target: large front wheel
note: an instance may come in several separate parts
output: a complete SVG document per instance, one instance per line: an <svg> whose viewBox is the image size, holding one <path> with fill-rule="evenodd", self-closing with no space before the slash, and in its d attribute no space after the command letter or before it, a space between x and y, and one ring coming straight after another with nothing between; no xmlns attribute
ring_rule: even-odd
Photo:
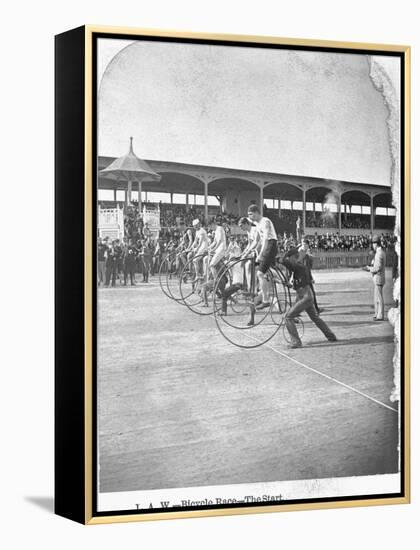
<svg viewBox="0 0 420 550"><path fill-rule="evenodd" d="M269 304L262 309L258 308L260 291L255 271L255 262L251 259L234 259L219 273L215 288L215 296L221 295L221 306L220 300L213 303L213 313L217 327L224 338L237 347L250 349L259 347L272 339L279 330L282 323L280 315L283 319L285 308L282 304L284 300L282 296L278 291L278 283L282 284L282 280L276 278L273 270L269 270L265 276L265 280L268 286ZM226 285L228 279L230 284Z"/></svg>
<svg viewBox="0 0 420 550"><path fill-rule="evenodd" d="M208 315L212 314L212 308L214 285L214 280L211 278L208 263L208 255L204 254L200 254L188 260L184 266L179 277L178 290L181 302L189 308L193 312L200 315Z"/></svg>

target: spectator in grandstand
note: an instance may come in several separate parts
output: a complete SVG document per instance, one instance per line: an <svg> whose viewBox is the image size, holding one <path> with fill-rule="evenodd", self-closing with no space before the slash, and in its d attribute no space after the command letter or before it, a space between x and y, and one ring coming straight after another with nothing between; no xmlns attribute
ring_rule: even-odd
<svg viewBox="0 0 420 550"><path fill-rule="evenodd" d="M236 248L236 240L234 235L230 235L227 247L226 255L229 259L232 255L232 253Z"/></svg>
<svg viewBox="0 0 420 550"><path fill-rule="evenodd" d="M296 222L296 238L298 242L300 242L302 238L301 227L301 218L302 217L298 216Z"/></svg>
<svg viewBox="0 0 420 550"><path fill-rule="evenodd" d="M151 238L152 233L148 223L147 222L144 224L143 231L143 238L147 240Z"/></svg>

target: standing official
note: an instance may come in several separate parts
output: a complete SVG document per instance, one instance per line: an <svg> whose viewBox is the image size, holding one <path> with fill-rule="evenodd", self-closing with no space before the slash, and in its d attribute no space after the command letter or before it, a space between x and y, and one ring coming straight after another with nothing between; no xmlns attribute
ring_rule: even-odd
<svg viewBox="0 0 420 550"><path fill-rule="evenodd" d="M374 301L375 315L373 319L375 321L384 321L384 308L383 287L385 284L385 271L386 257L385 252L381 245L381 240L376 234L372 240L372 246L375 254L371 266L367 266L366 269L371 273L374 287Z"/></svg>

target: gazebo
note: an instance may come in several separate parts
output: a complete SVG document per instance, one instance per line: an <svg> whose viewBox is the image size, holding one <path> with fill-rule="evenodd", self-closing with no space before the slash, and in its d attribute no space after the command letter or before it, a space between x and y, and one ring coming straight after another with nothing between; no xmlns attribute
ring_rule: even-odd
<svg viewBox="0 0 420 550"><path fill-rule="evenodd" d="M132 186L134 182L138 182L138 197L139 213L142 209L141 199L142 187L142 182L157 182L161 180L161 176L154 171L145 160L140 159L133 151L133 137L130 137L130 143L129 152L125 155L116 159L108 166L100 171L101 176L110 179L118 181L127 181L127 204L130 204L132 199Z"/></svg>

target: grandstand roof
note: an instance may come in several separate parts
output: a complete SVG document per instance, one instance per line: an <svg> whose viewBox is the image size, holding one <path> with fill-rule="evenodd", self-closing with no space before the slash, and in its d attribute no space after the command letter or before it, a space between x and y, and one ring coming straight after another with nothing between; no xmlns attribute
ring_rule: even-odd
<svg viewBox="0 0 420 550"><path fill-rule="evenodd" d="M392 207L391 189L387 186L379 186L346 181L331 180L320 178L246 170L237 170L228 168L152 160L143 161L149 166L152 171L160 176L160 181L150 181L143 183L143 191L203 194L203 184L199 177L210 177L209 193L215 195L223 194L227 189L239 192L243 190L255 189L254 180L264 181L264 198L281 198L287 200L302 201L302 188L307 189L306 196L307 201L318 202L324 202L325 196L329 193L341 193L342 201L348 204L370 205L370 193L375 194L375 206ZM100 174L98 185L100 189L126 189L125 185L117 181L107 180L101 177L103 172L102 168L115 162L115 157L102 157L98 159Z"/></svg>

